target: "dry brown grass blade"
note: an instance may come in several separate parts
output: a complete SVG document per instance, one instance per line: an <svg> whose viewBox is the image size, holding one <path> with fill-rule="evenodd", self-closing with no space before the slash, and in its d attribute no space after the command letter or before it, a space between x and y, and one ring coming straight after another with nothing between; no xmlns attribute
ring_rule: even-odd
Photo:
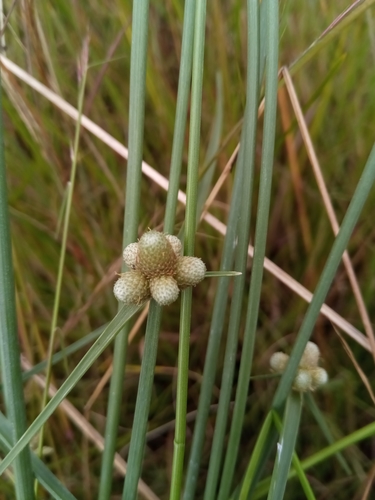
<svg viewBox="0 0 375 500"><path fill-rule="evenodd" d="M329 194L324 179L320 165L314 148L303 113L288 69L284 67L282 71L283 76L286 86L297 120L300 130L307 152L323 201L324 206L326 211L334 233L336 237L339 230L339 226ZM362 295L349 255L346 250L343 255L343 261L350 283L369 342L374 360L375 360L375 338L373 329L371 323Z"/></svg>
<svg viewBox="0 0 375 500"><path fill-rule="evenodd" d="M225 166L216 183L213 187L203 207L202 214L200 220L204 220L205 216L216 197L218 193L223 185L232 169L235 160L236 160L240 145L240 143L238 143L230 158Z"/></svg>
<svg viewBox="0 0 375 500"><path fill-rule="evenodd" d="M371 491L374 491L372 487L375 479L375 464L371 469L367 477L367 483L363 494L361 498L361 500L369 500Z"/></svg>
<svg viewBox="0 0 375 500"><path fill-rule="evenodd" d="M65 398L59 406L60 409L64 411L67 416L76 427L102 452L104 448L104 438L70 402ZM146 484L144 481L140 480L138 486L139 493L147 500L160 500ZM117 471L125 477L127 464L118 453L115 453L114 466ZM45 378L39 375L34 375L33 379L43 390L45 386ZM21 360L22 368L25 370L30 370L33 366L22 355ZM51 383L48 393L51 399L56 394L57 390Z"/></svg>
<svg viewBox="0 0 375 500"><path fill-rule="evenodd" d="M112 362L100 380L95 389L93 393L88 400L85 406L85 415L89 416L88 415L91 410L92 406L109 380L112 374L113 368ZM139 330L141 326L145 320L148 314L149 308L149 302L148 302L137 319L137 320L130 332L128 338L128 343L130 344Z"/></svg>
<svg viewBox="0 0 375 500"><path fill-rule="evenodd" d="M291 132L292 121L290 115L289 107L287 101L287 95L285 89L281 87L278 93L278 98L281 120L285 136L285 143L289 166L297 205L297 209L301 230L303 242L307 253L311 252L312 243L311 230L310 226L303 194L303 185L298 158L292 133Z"/></svg>
<svg viewBox="0 0 375 500"><path fill-rule="evenodd" d="M0 60L4 68L11 72L27 84L46 98L74 120L78 120L78 113L76 109L4 56L0 56ZM369 340L357 329L341 316L324 304L321 309L322 314L367 350L371 350ZM311 302L312 297L312 293L304 287L297 281L268 259L265 258L263 267L293 291L307 302ZM80 124L121 156L126 159L128 158L128 151L126 147L85 116L82 116ZM142 164L142 170L145 175L165 190L168 190L169 181L144 161ZM210 213L207 213L204 218L207 223L221 234L225 236L226 230L226 226ZM178 193L178 198L181 203L186 204L186 194L180 190ZM250 257L253 257L253 248L250 244L248 252ZM259 108L262 109L262 102Z"/></svg>
<svg viewBox="0 0 375 500"><path fill-rule="evenodd" d="M120 257L113 262L110 266L108 270L97 284L94 289L92 293L86 302L79 310L72 313L67 320L61 330L64 335L65 335L75 327L84 316L88 310L95 302L98 295L113 281L117 271L119 270L121 266L122 258Z"/></svg>
<svg viewBox="0 0 375 500"><path fill-rule="evenodd" d="M375 397L371 387L371 385L367 377L359 365L354 355L349 346L338 330L333 325L333 327L340 339L344 347L344 348L353 364L360 377L366 388L375 406Z"/></svg>

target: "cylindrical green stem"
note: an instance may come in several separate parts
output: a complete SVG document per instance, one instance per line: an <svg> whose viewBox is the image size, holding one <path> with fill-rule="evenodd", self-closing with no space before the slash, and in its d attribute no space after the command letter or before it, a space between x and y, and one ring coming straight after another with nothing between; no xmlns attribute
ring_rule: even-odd
<svg viewBox="0 0 375 500"><path fill-rule="evenodd" d="M132 35L129 103L128 148L129 152L127 169L123 243L123 248L138 238L138 227L140 204L143 148L144 120L148 26L149 0L138 0L133 2ZM99 494L100 500L109 500L111 494L112 472L120 414L123 386L123 381L128 341L128 336L130 325L126 325L123 331L117 336L114 347L113 368L107 412L107 418L105 434L105 446L103 455Z"/></svg>
<svg viewBox="0 0 375 500"><path fill-rule="evenodd" d="M175 123L173 141L171 159L170 174L164 224L164 230L166 233L173 234L175 221L176 209L180 184L180 179L187 115L190 92L194 31L195 7L195 0L185 1L183 33L182 41L180 71L179 78Z"/></svg>
<svg viewBox="0 0 375 500"><path fill-rule="evenodd" d="M238 233L238 241L235 270L243 273L235 281L234 286L224 363L219 404L207 478L204 499L208 500L215 498L223 451L234 374L244 288L245 284L249 237L255 149L258 108L259 30L258 0L250 0L248 15L248 52L247 99L243 132L242 136L238 162L244 165L240 167L243 172L243 187L241 199L241 229Z"/></svg>
<svg viewBox="0 0 375 500"><path fill-rule="evenodd" d="M83 107L84 96L87 73L87 67L85 66L81 75L78 98L78 119L76 125L73 149L73 158L71 171L69 181L67 185L67 193L64 217L62 238L56 286L53 311L50 329L50 333L47 358L46 376L46 380L42 398L41 411L44 409L47 403L50 383L52 375L52 359L56 335L62 285L69 227L71 210L73 201L73 197L77 167L78 153L81 125L81 119ZM44 438L44 426L42 426L39 435L37 454L40 457L42 453ZM35 488L35 493L37 496L38 485L36 481Z"/></svg>
<svg viewBox="0 0 375 500"><path fill-rule="evenodd" d="M242 351L240 369L229 439L218 499L223 500L228 499L237 457L247 398L257 324L263 273L263 265L268 224L268 218L270 202L276 121L277 87L278 55L278 0L266 0L267 4L267 38L268 42L266 68L265 109L259 196L255 237L254 254L244 341Z"/></svg>
<svg viewBox="0 0 375 500"><path fill-rule="evenodd" d="M185 224L184 255L194 255L194 251L196 224L199 155L200 141L201 113L204 57L206 8L206 0L197 0L196 5L194 38L193 59L190 134L188 158L187 199ZM185 446L186 422L187 393L188 377L189 349L190 325L192 297L192 289L187 289L182 293L180 327L180 336L178 366L176 413L176 423L170 499L180 500L182 484L182 475Z"/></svg>
<svg viewBox="0 0 375 500"><path fill-rule="evenodd" d="M282 430L277 447L277 453L268 496L268 500L282 500L284 494L291 462L295 447L296 440L298 433L302 407L302 394L292 391L289 395L287 402L282 425Z"/></svg>
<svg viewBox="0 0 375 500"><path fill-rule="evenodd" d="M145 337L144 350L141 369L134 418L134 420L128 458L128 466L125 478L122 500L131 500L136 499L138 482L142 465L146 432L147 432L148 416L151 398L157 351L158 339L161 317L161 308L153 299L151 301Z"/></svg>

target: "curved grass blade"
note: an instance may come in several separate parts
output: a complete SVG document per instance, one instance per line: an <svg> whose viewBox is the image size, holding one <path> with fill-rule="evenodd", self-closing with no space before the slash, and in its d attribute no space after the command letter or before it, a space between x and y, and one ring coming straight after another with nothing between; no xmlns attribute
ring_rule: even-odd
<svg viewBox="0 0 375 500"><path fill-rule="evenodd" d="M5 470L28 444L34 435L38 432L41 427L53 413L61 402L70 392L95 361L111 342L125 324L143 305L135 306L123 306L107 327L71 373L51 400L9 452L0 464L0 474L2 474Z"/></svg>

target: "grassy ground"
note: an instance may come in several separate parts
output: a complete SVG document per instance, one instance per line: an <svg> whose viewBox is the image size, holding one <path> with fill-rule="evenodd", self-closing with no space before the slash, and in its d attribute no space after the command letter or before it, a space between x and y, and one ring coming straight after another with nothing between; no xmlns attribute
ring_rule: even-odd
<svg viewBox="0 0 375 500"><path fill-rule="evenodd" d="M18 327L23 356L33 365L46 359L61 241L61 219L70 171L75 123L42 96L4 70L5 94L3 98L7 171L17 298ZM86 2L18 3L11 16L6 33L6 56L76 107L77 100L77 61L85 36L89 35L89 63L83 113L118 140L127 146L131 23L131 2ZM341 223L373 143L375 35L374 9L368 9L293 74L293 80L338 220ZM111 288L120 265L126 162L91 134L83 130L79 150L78 165L64 271L55 352L64 348L110 320L118 310ZM294 114L284 93L285 110L278 114L274 171L266 256L313 292L334 239ZM215 181L222 171L239 140L246 95L246 15L243 1L208 2L201 135L201 165L207 151L217 99L215 80L217 72L222 74L224 117ZM145 125L144 160L168 178L173 133L183 15L182 1L151 2ZM142 478L161 499L168 498L173 449L179 318L179 303L175 303L163 315L149 423L151 434L146 447ZM330 321L320 316L312 337L319 347L330 381L314 398L336 440L374 421L374 402ZM58 410L47 423L45 445L51 448L45 459L51 469L79 499L96 499L100 473L101 453L71 421L64 410ZM307 307L305 302L266 271L263 282L252 375L269 374L268 357L276 350L290 350ZM347 6L347 1L303 1L280 3L280 66L290 66ZM372 444L367 440L343 451L348 471L333 457L308 470L308 477L317 498L360 499L374 474ZM193 413L197 406L217 279L205 280L193 293L188 411ZM348 251L371 318L375 281L373 206L375 195L372 191L351 239ZM255 379L251 384L234 484L241 480L278 382L273 379ZM112 350L107 349L72 391L69 400L100 433L104 434L109 384L105 385L88 409L85 405L112 362ZM129 345L117 449L127 459L143 346L144 324ZM161 228L167 194L151 180L142 178L139 236L148 228ZM344 267L340 266L326 303L362 332L363 326ZM209 270L219 270L224 237L204 222L198 226L195 255L203 258ZM303 460L328 444L306 404L296 449ZM215 422L215 406L208 421L196 498L202 499ZM234 179L231 173L209 211L226 223ZM374 359L370 352L346 337L357 361L369 381L374 380ZM83 355L80 351L68 356L53 368L53 384L60 386ZM40 411L41 390L32 379L24 384L30 423ZM292 181L290 152L286 147L286 130L293 132L291 145L301 182L298 188ZM225 345L221 346L212 404L218 403ZM286 499L301 499L300 487L295 479L287 486ZM121 498L123 477L116 472L112 498ZM258 169L262 141L257 137L255 190L259 183ZM13 498L7 478L0 478L4 498ZM194 424L194 413L187 428L187 454L190 446ZM184 208L179 204L175 235L184 221ZM186 153L185 148L181 189L186 189ZM251 264L249 260L244 303L247 299ZM290 119L289 127L281 119L281 115ZM240 333L238 364L242 345ZM273 472L269 462L265 472ZM253 200L254 217L257 198Z"/></svg>

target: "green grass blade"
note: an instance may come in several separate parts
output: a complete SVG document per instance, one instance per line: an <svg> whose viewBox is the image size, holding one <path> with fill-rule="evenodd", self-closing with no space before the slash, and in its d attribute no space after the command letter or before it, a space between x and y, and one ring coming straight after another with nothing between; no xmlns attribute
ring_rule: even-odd
<svg viewBox="0 0 375 500"><path fill-rule="evenodd" d="M220 72L217 72L216 77L216 102L215 111L210 138L205 158L204 165L207 166L201 179L198 188L197 211L197 224L198 226L202 211L205 203L211 186L217 163L216 156L219 149L223 125L224 101L222 76Z"/></svg>
<svg viewBox="0 0 375 500"><path fill-rule="evenodd" d="M267 37L268 43L267 47L266 70L265 105L262 157L255 237L254 254L248 306L244 340L242 351L239 376L228 445L218 498L220 500L226 500L229 496L238 450L245 411L257 324L263 273L263 265L267 232L272 177L276 119L278 59L278 2L274 0L266 0L267 4Z"/></svg>
<svg viewBox="0 0 375 500"><path fill-rule="evenodd" d="M209 413L212 394L216 373L216 369L228 298L228 288L231 280L224 276L233 275L232 268L235 249L233 243L237 237L237 228L242 200L243 170L244 166L237 162L235 173L233 192L223 250L220 271L216 272L207 272L206 276L220 276L217 289L214 305L202 380L202 384L199 399L197 415L185 483L183 500L193 500L195 493L201 456L206 432L206 426Z"/></svg>
<svg viewBox="0 0 375 500"><path fill-rule="evenodd" d="M194 32L195 6L195 0L192 0L185 3L181 56L176 112L171 159L170 175L164 225L164 231L173 235L174 229L178 192L180 185L180 178L185 135L189 100L190 94L193 48Z"/></svg>
<svg viewBox="0 0 375 500"><path fill-rule="evenodd" d="M299 393L291 392L287 400L283 421L281 434L277 447L277 453L268 496L268 500L283 500L285 490L292 457L295 447L296 440L299 428L302 408L302 395Z"/></svg>
<svg viewBox="0 0 375 500"><path fill-rule="evenodd" d="M51 415L62 401L65 398L100 355L108 346L124 325L142 306L123 306L94 344L85 355L62 385L55 395L49 402L43 411L37 417L3 460L0 465L0 474L2 474L5 470L28 444L32 438Z"/></svg>
<svg viewBox="0 0 375 500"><path fill-rule="evenodd" d="M199 162L202 96L206 18L206 0L198 0L196 4L192 76L191 110L187 176L185 230L184 247L184 255L194 255L197 208ZM190 329L192 298L192 291L191 287L181 293L181 300L180 334L179 343L176 410L176 421L170 497L171 500L180 500L182 484L182 477L185 449L188 376Z"/></svg>
<svg viewBox="0 0 375 500"><path fill-rule="evenodd" d="M324 461L343 450L354 445L360 441L371 437L375 435L375 422L368 425L337 441L331 445L303 460L300 463L302 470L305 471L312 467L313 467ZM268 478L260 482L252 498L256 500L265 496L269 490L271 478ZM292 469L288 475L288 479L296 477L297 473L295 469Z"/></svg>
<svg viewBox="0 0 375 500"><path fill-rule="evenodd" d="M290 67L290 72L293 76L296 73L321 50L325 47L348 26L375 3L375 0L357 0L348 8L338 16L340 22L335 22L316 40L299 56L297 60L292 63Z"/></svg>
<svg viewBox="0 0 375 500"><path fill-rule="evenodd" d="M53 310L51 322L48 349L45 385L42 399L41 412L47 404L48 398L48 394L52 373L52 359L55 342L60 304L64 267L67 245L71 211L73 202L73 197L77 168L81 126L81 120L83 108L84 96L87 73L88 43L87 37L82 50L81 63L83 73L79 79L80 82L78 96L78 118L76 125L73 148L73 157L70 178L67 187L67 193L63 223L63 228L57 278L56 284ZM44 439L44 425L39 432L38 449L37 454L41 457ZM36 482L35 490L37 496L38 487Z"/></svg>
<svg viewBox="0 0 375 500"><path fill-rule="evenodd" d="M158 343L158 337L160 326L162 308L156 304L155 300L151 300L145 338L144 350L140 375L135 412L128 458L128 463L123 492L122 500L135 499L137 496L137 488L143 459L145 439L147 430L148 417L151 398Z"/></svg>
<svg viewBox="0 0 375 500"><path fill-rule="evenodd" d="M334 438L326 421L323 415L315 401L314 397L311 393L307 393L305 399L307 406L311 412L326 439L329 444L334 444ZM338 453L336 458L340 463L347 475L353 474L352 473L349 466L346 460L342 454Z"/></svg>
<svg viewBox="0 0 375 500"><path fill-rule="evenodd" d="M20 350L18 342L15 297L15 289L13 271L10 226L8 212L5 161L3 131L2 104L1 83L0 81L0 243L0 349L1 371L7 418L12 422L11 437L12 443L16 442L24 432L26 428L26 416L22 380L22 372L20 364ZM29 449L26 449L18 456L14 466L16 498L21 500L34 498L33 485L33 475Z"/></svg>
<svg viewBox="0 0 375 500"><path fill-rule="evenodd" d="M81 338L67 347L56 353L51 357L52 365L54 365L65 359L72 354L73 354L98 338L108 325L108 323ZM29 370L28 370L22 374L22 378L24 382L28 380L33 377L33 376L42 372L46 369L47 363L47 359L35 365Z"/></svg>
<svg viewBox="0 0 375 500"><path fill-rule="evenodd" d="M208 500L216 497L217 484L219 476L225 437L236 360L236 356L246 275L250 226L254 166L259 94L258 90L259 68L259 17L258 0L249 0L248 5L248 50L247 101L245 113L244 127L239 154L239 162L243 162L242 168L244 172L241 210L241 218L239 224L241 229L238 233L238 243L236 253L235 270L243 274L235 280L229 323L219 404L207 478L204 499Z"/></svg>
<svg viewBox="0 0 375 500"><path fill-rule="evenodd" d="M149 1L145 0L133 1L132 33L129 108L128 137L128 156L123 237L123 248L129 244L137 240L138 232L142 170L144 125L146 73ZM111 491L113 464L120 414L123 386L123 381L130 325L128 325L115 341L113 361L113 371L110 386L110 393L107 410L107 419L105 433L105 446L103 455L99 492L100 500L109 500Z"/></svg>
<svg viewBox="0 0 375 500"><path fill-rule="evenodd" d="M270 430L273 422L273 415L271 411L267 415L257 439L256 444L252 453L250 461L247 468L242 486L239 497L240 500L247 500L252 484L254 477L262 451L267 439Z"/></svg>
<svg viewBox="0 0 375 500"><path fill-rule="evenodd" d="M153 376L157 352L157 342L160 326L162 308L152 300L151 302L146 331L145 345L140 378L128 460L129 464L125 480L123 498L133 498L136 492L137 485L141 472L150 403L151 399L153 383ZM171 163L170 181L167 200L164 224L164 231L173 235L177 200L180 179L184 139L190 90L194 29L195 1L185 3L185 12L180 72L178 94Z"/></svg>
<svg viewBox="0 0 375 500"><path fill-rule="evenodd" d="M276 463L271 481L271 486L269 490L269 495L275 495L271 498L283 498L286 485L288 479L287 475L290 468L290 462L292 461L306 496L307 500L315 500L315 496L301 466L300 462L297 455L294 450L296 438L299 428L299 424L302 407L302 394L291 393L288 399L284 417L284 423L282 423L277 413L272 411L275 423L280 435L280 441L277 454Z"/></svg>
<svg viewBox="0 0 375 500"><path fill-rule="evenodd" d="M76 499L56 477L40 459L35 454L31 453L31 462L34 473L39 482L52 497L57 500L74 500ZM0 413L0 447L3 452L8 453L12 446L9 440L12 430L12 426L2 413Z"/></svg>
<svg viewBox="0 0 375 500"><path fill-rule="evenodd" d="M358 219L375 179L375 145L374 145L364 169L341 226L333 245L317 285L313 298L309 306L299 331L287 366L284 372L273 400L273 408L279 411L282 407L287 397L293 382L302 355L320 313L321 307L325 299L333 280L342 257Z"/></svg>

